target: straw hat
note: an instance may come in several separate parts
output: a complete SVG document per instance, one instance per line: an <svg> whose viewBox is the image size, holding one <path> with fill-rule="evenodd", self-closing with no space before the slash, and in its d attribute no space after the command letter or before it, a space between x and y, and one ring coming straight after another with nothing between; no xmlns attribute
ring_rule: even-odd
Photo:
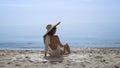
<svg viewBox="0 0 120 68"><path fill-rule="evenodd" d="M62 22L59 22L54 25L50 24L49 23L46 27L47 31L44 35L44 36L48 34L52 29L61 23Z"/></svg>

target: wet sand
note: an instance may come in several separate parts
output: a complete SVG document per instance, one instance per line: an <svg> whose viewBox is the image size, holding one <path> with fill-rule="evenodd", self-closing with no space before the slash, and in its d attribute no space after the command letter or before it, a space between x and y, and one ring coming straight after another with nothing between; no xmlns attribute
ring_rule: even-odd
<svg viewBox="0 0 120 68"><path fill-rule="evenodd" d="M71 49L71 54L67 55L64 55L58 58L54 58L47 56L49 57L44 57L44 51L42 50L0 50L0 68L120 68L120 48L75 48L77 49L73 48L75 49Z"/></svg>

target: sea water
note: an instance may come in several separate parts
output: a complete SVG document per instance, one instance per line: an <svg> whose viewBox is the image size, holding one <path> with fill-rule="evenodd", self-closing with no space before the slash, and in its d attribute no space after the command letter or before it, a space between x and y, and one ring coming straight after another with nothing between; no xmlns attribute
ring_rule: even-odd
<svg viewBox="0 0 120 68"><path fill-rule="evenodd" d="M56 35L58 35L61 41L62 44L67 43L69 44L71 48L84 47L120 47L120 33L119 29L120 29L119 25L120 25L119 23L96 23L96 25L94 24L85 24L83 25L79 23L78 24L70 23L72 24L67 24L61 23L58 27L57 25L57 30ZM46 24L40 25L27 25L23 26L13 25L7 25L7 24L5 25L0 27L0 48L3 49L44 49L43 36L46 32Z"/></svg>
<svg viewBox="0 0 120 68"><path fill-rule="evenodd" d="M71 46L70 47L74 48L81 47L120 47L120 39L118 38L113 38L97 37L87 37L83 36L85 37L78 35L60 35L58 34L62 44L67 43ZM43 39L42 35L21 35L23 36L19 36L3 37L1 35L0 44L0 48L3 49L44 49L44 46Z"/></svg>

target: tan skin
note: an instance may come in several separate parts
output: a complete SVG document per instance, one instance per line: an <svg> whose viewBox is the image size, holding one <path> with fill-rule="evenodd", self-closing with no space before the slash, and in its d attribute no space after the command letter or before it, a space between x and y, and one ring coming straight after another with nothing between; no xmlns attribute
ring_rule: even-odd
<svg viewBox="0 0 120 68"><path fill-rule="evenodd" d="M59 45L61 47L63 47L63 50L61 50L61 55L66 54L65 52L66 50L69 54L70 52L70 48L68 44L62 45L58 36L54 34L56 33L56 27L54 27L47 35L51 36L50 37L50 42L51 42L49 46L50 46L51 49L54 50L58 47L56 46ZM44 36L44 44L45 42L45 37L47 36ZM45 52L45 57L47 53L48 52Z"/></svg>

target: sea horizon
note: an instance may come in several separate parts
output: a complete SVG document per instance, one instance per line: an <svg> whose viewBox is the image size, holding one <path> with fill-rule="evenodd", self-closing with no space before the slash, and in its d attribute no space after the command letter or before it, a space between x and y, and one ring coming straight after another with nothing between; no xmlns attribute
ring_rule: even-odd
<svg viewBox="0 0 120 68"><path fill-rule="evenodd" d="M118 38L106 38L102 37L104 38L100 37L83 37L78 35L74 36L66 36L68 35L64 36L61 35L59 36L62 44L67 43L69 44L71 48L77 48L84 47L82 48L86 47L84 48L88 47L92 48L96 47L101 48L119 48L120 46L120 39ZM16 37L12 38L14 37L8 38L8 37L3 40L0 41L0 49L39 49L37 50L41 49L44 49L44 45L43 38L39 36L32 36L26 37L28 36L24 37L26 36L23 37L19 36L21 37Z"/></svg>

